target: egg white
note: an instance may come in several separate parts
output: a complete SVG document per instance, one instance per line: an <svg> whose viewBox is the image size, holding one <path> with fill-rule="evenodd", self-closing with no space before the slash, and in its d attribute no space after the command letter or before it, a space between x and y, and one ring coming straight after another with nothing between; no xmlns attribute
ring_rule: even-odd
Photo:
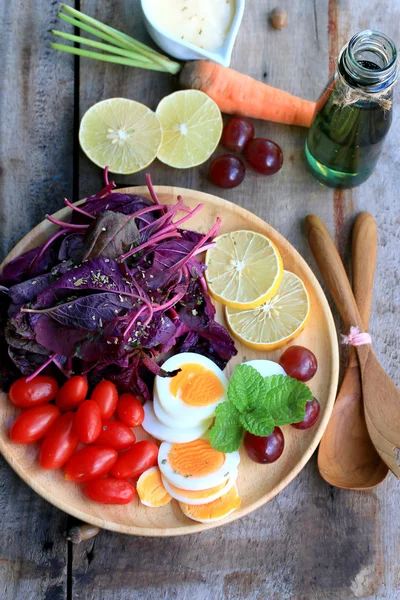
<svg viewBox="0 0 400 600"><path fill-rule="evenodd" d="M212 419L208 419L207 421L203 421L195 427L183 429L173 428L168 427L159 421L154 411L153 404L152 402L146 402L143 407L145 415L142 425L144 430L156 439L172 443L182 443L194 441L202 436L212 424Z"/></svg>
<svg viewBox="0 0 400 600"><path fill-rule="evenodd" d="M258 371L261 376L265 377L275 375L286 375L286 373L282 367L276 362L265 359L261 359L257 360L253 360L243 363L252 367Z"/></svg>
<svg viewBox="0 0 400 600"><path fill-rule="evenodd" d="M199 425L199 424L203 424L205 420L199 420L194 414L192 418L185 418L180 415L172 417L169 415L162 409L158 395L156 390L154 390L153 401L153 406L155 414L158 420L164 425L171 428L178 429L185 429L195 427ZM209 422L209 419L205 421Z"/></svg>
<svg viewBox="0 0 400 600"><path fill-rule="evenodd" d="M223 488L214 494L209 496L206 498L188 498L183 495L178 493L171 487L170 482L166 478L162 476L162 480L165 488L171 497L181 502L192 505L201 505L206 504L218 499L223 495L227 493L235 483L238 475L238 471L236 469L236 473L232 473L232 475Z"/></svg>
<svg viewBox="0 0 400 600"><path fill-rule="evenodd" d="M207 475L198 477L185 477L184 474L176 473L169 463L168 457L172 444L164 441L160 446L158 457L158 464L163 477L174 485L182 489L197 491L207 489L221 484L231 478L237 471L240 460L240 456L238 451L226 454L224 464L216 471Z"/></svg>
<svg viewBox="0 0 400 600"><path fill-rule="evenodd" d="M203 366L216 375L223 385L225 392L221 398L215 403L204 406L191 406L178 397L173 395L170 390L171 378L167 378L156 376L154 389L157 393L160 405L163 411L172 417L187 418L192 419L203 420L211 417L215 415L215 409L217 405L227 399L228 380L223 372L213 361L206 357L196 353L188 353L176 354L168 359L161 367L167 371L174 371L186 364L195 364Z"/></svg>

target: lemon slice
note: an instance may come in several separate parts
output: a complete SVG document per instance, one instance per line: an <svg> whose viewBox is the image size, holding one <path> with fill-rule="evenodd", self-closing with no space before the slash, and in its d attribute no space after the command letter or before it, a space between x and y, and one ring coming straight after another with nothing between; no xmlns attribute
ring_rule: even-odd
<svg viewBox="0 0 400 600"><path fill-rule="evenodd" d="M279 251L270 239L261 234L245 230L238 230L218 237L214 240L216 245L207 251L206 258L207 269L205 274L211 296L223 304L232 308L251 309L261 305L275 294L281 282L283 274L283 263Z"/></svg>
<svg viewBox="0 0 400 600"><path fill-rule="evenodd" d="M266 303L252 310L239 310L227 307L226 316L228 327L232 334L236 337L245 345L254 349L271 351L279 348L297 337L305 326L310 314L310 305L307 291L301 279L291 272L284 271L282 282L276 294Z"/></svg>
<svg viewBox="0 0 400 600"><path fill-rule="evenodd" d="M97 165L105 169L108 164L110 172L118 174L132 174L145 168L155 159L162 140L162 132L160 124L154 112L144 105L135 101L122 98L112 98L97 103L87 110L81 121L79 133L79 141L82 149L89 159Z"/></svg>
<svg viewBox="0 0 400 600"><path fill-rule="evenodd" d="M220 110L215 102L202 92L195 90L185 90L176 92L162 99L156 110L156 114L162 126L163 138L162 144L157 156L160 161L172 167L179 168L190 168L204 163L211 155L217 146L221 136L223 123Z"/></svg>

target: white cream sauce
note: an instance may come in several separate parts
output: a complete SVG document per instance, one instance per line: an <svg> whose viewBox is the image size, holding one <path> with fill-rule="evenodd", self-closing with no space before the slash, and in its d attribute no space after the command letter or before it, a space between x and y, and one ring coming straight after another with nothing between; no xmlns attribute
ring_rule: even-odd
<svg viewBox="0 0 400 600"><path fill-rule="evenodd" d="M230 29L235 12L235 0L150 0L147 4L149 16L154 24L180 39L193 44L208 51L216 51L222 46Z"/></svg>

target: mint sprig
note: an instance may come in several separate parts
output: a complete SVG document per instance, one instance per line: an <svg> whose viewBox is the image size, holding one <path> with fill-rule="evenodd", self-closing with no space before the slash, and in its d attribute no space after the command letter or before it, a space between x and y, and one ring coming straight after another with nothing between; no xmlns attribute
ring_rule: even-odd
<svg viewBox="0 0 400 600"><path fill-rule="evenodd" d="M243 438L244 430L240 422L240 414L235 407L230 401L225 401L216 407L216 422L209 434L209 439L212 447L221 451L222 452L231 452L239 448Z"/></svg>
<svg viewBox="0 0 400 600"><path fill-rule="evenodd" d="M246 430L257 436L267 436L271 434L275 426L281 426L302 421L305 415L305 404L313 399L311 391L304 383L285 375L275 375L263 378L251 365L242 364L237 366L229 383L228 392L228 400L217 406L215 423L210 432L210 444L217 450L224 452L233 452L239 448Z"/></svg>

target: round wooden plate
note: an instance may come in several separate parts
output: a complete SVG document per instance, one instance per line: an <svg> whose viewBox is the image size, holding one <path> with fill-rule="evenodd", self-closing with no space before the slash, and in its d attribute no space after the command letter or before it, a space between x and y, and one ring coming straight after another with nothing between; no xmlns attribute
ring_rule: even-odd
<svg viewBox="0 0 400 600"><path fill-rule="evenodd" d="M126 506L110 506L93 503L84 496L79 485L64 481L62 470L54 471L44 471L39 468L37 460L39 445L15 445L9 441L8 432L17 412L3 392L0 404L0 451L11 466L32 489L60 509L82 520L106 529L128 534L148 536L171 536L195 533L225 524L241 517L262 506L287 486L305 465L315 450L327 425L335 399L338 379L338 348L336 331L329 306L321 287L308 265L288 241L260 218L240 207L215 196L192 190L158 185L156 189L162 203L174 203L178 194L182 195L187 206L194 207L201 201L205 206L188 224L189 229L205 232L213 225L217 216L222 217L221 233L242 229L249 229L265 234L275 242L282 255L285 268L297 274L304 282L310 295L311 307L311 317L307 326L295 343L308 347L316 354L319 364L317 373L310 383L313 393L321 402L321 414L316 426L307 431L300 431L288 426L284 427L285 449L280 459L272 465L259 465L249 460L245 452L241 451L241 463L239 469L238 487L242 502L240 508L224 520L208 524L197 523L184 516L177 502L173 501L163 508L149 508L142 505L137 499ZM5 260L4 264L27 250L44 242L56 229L47 221L43 221L21 240ZM265 358L277 360L282 351L267 353L253 351L236 342L238 353L227 366L227 376L231 374L236 364L255 358ZM117 190L148 196L147 187L136 187ZM64 209L54 215L64 221L70 214L70 209ZM218 321L224 322L222 307L217 305Z"/></svg>

